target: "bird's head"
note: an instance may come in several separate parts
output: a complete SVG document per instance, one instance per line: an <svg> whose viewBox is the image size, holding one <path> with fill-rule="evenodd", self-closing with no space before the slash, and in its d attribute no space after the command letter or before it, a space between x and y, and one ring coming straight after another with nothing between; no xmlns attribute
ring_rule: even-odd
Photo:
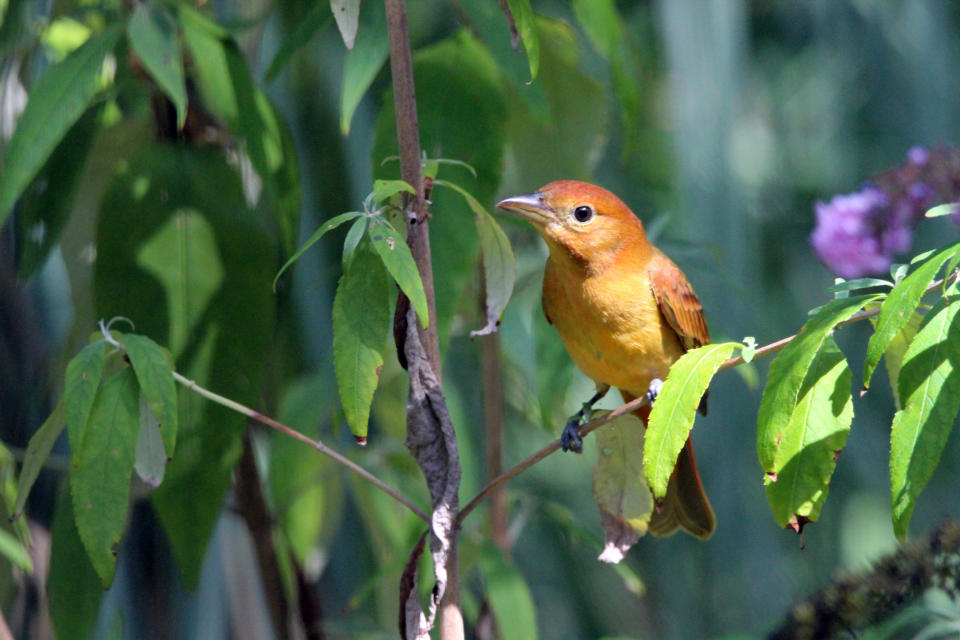
<svg viewBox="0 0 960 640"><path fill-rule="evenodd" d="M586 264L608 262L626 243L646 241L642 223L618 197L603 188L584 182L564 180L550 183L533 193L511 197L500 201L497 206L518 215L532 223L547 243L552 254L568 255L578 262Z"/></svg>

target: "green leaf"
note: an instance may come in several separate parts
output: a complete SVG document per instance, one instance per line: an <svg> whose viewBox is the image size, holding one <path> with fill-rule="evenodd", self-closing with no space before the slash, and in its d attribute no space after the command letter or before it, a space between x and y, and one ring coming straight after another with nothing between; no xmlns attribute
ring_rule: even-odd
<svg viewBox="0 0 960 640"><path fill-rule="evenodd" d="M947 215L953 215L957 213L960 203L952 203L940 204L929 209L925 214L926 217L937 217Z"/></svg>
<svg viewBox="0 0 960 640"><path fill-rule="evenodd" d="M125 334L119 337L124 346L142 391L148 401L153 415L160 424L160 429L167 456L172 457L174 452L178 422L177 409L177 392L169 357L161 347L148 337L134 334Z"/></svg>
<svg viewBox="0 0 960 640"><path fill-rule="evenodd" d="M139 428L136 445L134 470L143 482L151 488L157 488L162 482L168 457L162 433L160 421L156 418L146 394L143 391L140 395L139 408Z"/></svg>
<svg viewBox="0 0 960 640"><path fill-rule="evenodd" d="M755 355L757 346L755 337L752 336L748 336L743 339L743 347L740 354L744 362L748 364L752 361Z"/></svg>
<svg viewBox="0 0 960 640"><path fill-rule="evenodd" d="M333 306L333 337L334 364L340 398L351 432L358 438L366 438L370 409L383 361L386 337L391 323L389 298L390 289L382 261L372 250L369 241L365 241L357 248L348 271L340 278Z"/></svg>
<svg viewBox="0 0 960 640"><path fill-rule="evenodd" d="M776 466L777 454L776 444L787 428L794 413L808 371L827 336L836 325L850 318L869 302L878 299L880 295L864 295L855 297L833 299L822 307L813 317L808 320L798 334L786 346L771 364L767 383L764 389L758 414L757 450L760 463L765 473L773 473Z"/></svg>
<svg viewBox="0 0 960 640"><path fill-rule="evenodd" d="M102 126L103 102L87 110L79 120L72 126L47 160L40 171L23 193L15 220L19 242L15 243L17 253L17 266L20 277L25 279L44 263L49 252L56 244L69 217L77 194L86 175L87 161Z"/></svg>
<svg viewBox="0 0 960 640"><path fill-rule="evenodd" d="M904 357L909 346L916 335L924 316L914 310L907 323L890 343L884 354L884 361L892 394L897 410L901 409L898 391L898 380Z"/></svg>
<svg viewBox="0 0 960 640"><path fill-rule="evenodd" d="M833 285L826 290L829 293L833 293L877 287L885 287L889 288L894 286L891 281L875 278L860 278L852 280L843 280Z"/></svg>
<svg viewBox="0 0 960 640"><path fill-rule="evenodd" d="M485 544L480 556L480 567L484 582L486 594L497 623L497 629L502 640L535 640L539 637L536 622L536 610L530 590L522 573L513 562L506 557L503 551L489 543Z"/></svg>
<svg viewBox="0 0 960 640"><path fill-rule="evenodd" d="M453 189L464 198L475 215L475 221L480 241L482 263L484 275L486 324L483 328L470 332L471 337L490 334L496 331L502 314L512 294L516 278L516 261L509 240L503 231L487 210L467 191L455 183L441 180L436 180L435 184Z"/></svg>
<svg viewBox="0 0 960 640"><path fill-rule="evenodd" d="M224 283L224 268L217 245L216 233L211 225L199 211L187 207L175 211L164 224L141 245L136 253L136 263L163 285L170 320L168 345L174 357L178 357L187 346L191 332L202 319L212 301ZM175 432L166 435L175 436Z"/></svg>
<svg viewBox="0 0 960 640"><path fill-rule="evenodd" d="M70 638L83 639L92 638L102 598L105 592L77 533L69 486L65 483L56 500L50 538L51 542L50 564L47 588L51 617L57 638Z"/></svg>
<svg viewBox="0 0 960 640"><path fill-rule="evenodd" d="M705 345L689 351L671 365L670 371L652 407L645 439L644 461L644 472L655 498L664 497L679 454L689 435L700 402L719 366L741 345L735 342Z"/></svg>
<svg viewBox="0 0 960 640"><path fill-rule="evenodd" d="M139 3L135 8L127 24L127 36L133 51L137 54L146 70L175 106L177 114L177 128L181 130L185 123L187 114L187 95L176 21L163 7L152 3Z"/></svg>
<svg viewBox="0 0 960 640"><path fill-rule="evenodd" d="M900 332L918 306L924 292L945 262L960 250L960 243L940 250L899 283L889 294L883 302L874 333L869 340L864 368L863 388L867 389L874 372L889 344Z"/></svg>
<svg viewBox="0 0 960 640"><path fill-rule="evenodd" d="M30 92L27 104L5 149L3 171L0 175L0 226L2 226L16 201L50 156L72 126L77 122L89 105L97 91L101 68L106 55L113 50L121 33L122 25L115 22L90 39L66 58L48 69L37 81Z"/></svg>
<svg viewBox="0 0 960 640"><path fill-rule="evenodd" d="M12 564L28 574L32 574L34 566L29 553L23 543L14 535L9 531L5 529L0 529L0 556L4 557Z"/></svg>
<svg viewBox="0 0 960 640"><path fill-rule="evenodd" d="M767 470L767 494L776 522L783 528L800 517L816 522L826 498L830 479L834 470L836 457L845 445L853 416L853 407L850 392L852 375L846 361L832 336L828 335L814 357L800 389L797 402L785 428L777 436L777 441L767 444L776 450L773 467Z"/></svg>
<svg viewBox="0 0 960 640"><path fill-rule="evenodd" d="M458 166L443 167L444 177L470 186L473 196L490 209L502 174L505 131L508 114L501 77L491 54L465 30L457 36L420 50L414 55L414 73L416 82L421 146L428 157L454 157L475 167L477 177L475 183L469 169ZM471 293L471 285L476 276L476 261L480 248L478 234L464 232L463 203L459 195L443 190L434 190L429 221L436 295L437 329L443 351L451 335L450 326L456 311L463 307L475 308L476 296ZM397 135L392 93L388 91L383 97L372 155L376 178L400 178L397 162L381 165L383 158L397 155Z"/></svg>
<svg viewBox="0 0 960 640"><path fill-rule="evenodd" d="M383 262L391 276L409 299L423 326L428 326L429 318L426 296L416 263L408 246L403 236L399 234L389 222L375 219L370 225L368 234L373 247Z"/></svg>
<svg viewBox="0 0 960 640"><path fill-rule="evenodd" d="M356 220L347 233L345 237L341 262L343 271L349 270L349 266L352 261L353 256L361 240L365 235L370 219L364 216L363 218Z"/></svg>
<svg viewBox="0 0 960 640"><path fill-rule="evenodd" d="M310 2L310 9L297 22L296 26L286 34L280 46L269 65L265 77L268 82L272 82L287 65L296 53L312 40L315 35L327 24L331 16L326 10L328 6L322 2Z"/></svg>
<svg viewBox="0 0 960 640"><path fill-rule="evenodd" d="M352 49L356 38L358 28L360 0L330 0L331 11L333 15L344 42L347 49Z"/></svg>
<svg viewBox="0 0 960 640"><path fill-rule="evenodd" d="M375 180L373 190L374 202L380 203L401 192L405 192L416 195L416 193L412 186L408 183L402 180Z"/></svg>
<svg viewBox="0 0 960 640"><path fill-rule="evenodd" d="M64 398L62 396L51 414L29 440L26 450L20 475L16 501L12 510L11 519L16 519L21 516L33 485L40 473L56 441L62 432L66 424L66 415Z"/></svg>
<svg viewBox="0 0 960 640"><path fill-rule="evenodd" d="M346 136L349 132L352 118L364 94L373 82L387 58L389 46L384 3L375 1L362 3L360 9L360 25L354 48L347 53L344 66L341 96L341 113L340 126L342 134Z"/></svg>
<svg viewBox="0 0 960 640"><path fill-rule="evenodd" d="M894 533L902 540L906 535L909 522L919 494L929 481L938 465L950 432L960 409L960 322L956 320L960 307L957 286L952 286L948 297L940 300L927 315L905 355L898 382L901 409L895 415L892 426L890 468Z"/></svg>
<svg viewBox="0 0 960 640"><path fill-rule="evenodd" d="M339 527L344 485L333 461L280 432L272 432L270 439L270 459L267 485L279 528L285 535L295 558L301 564L307 562L311 554L333 536ZM307 378L299 379L288 385L277 410L278 420L311 437L319 436L319 426L328 424L335 385L330 370Z"/></svg>
<svg viewBox="0 0 960 640"><path fill-rule="evenodd" d="M605 534L605 547L599 559L605 562L618 563L638 539L646 533L654 505L653 497L644 473L644 423L631 413L617 418L596 432L597 448L597 461L593 474L593 494L600 513L600 522ZM594 412L591 419L601 416L608 412Z"/></svg>
<svg viewBox="0 0 960 640"><path fill-rule="evenodd" d="M86 346L67 364L64 399L66 421L71 447L76 456L81 450L90 414L104 370L106 342L100 338Z"/></svg>
<svg viewBox="0 0 960 640"><path fill-rule="evenodd" d="M247 206L237 168L227 164L221 149L176 145L147 145L131 156L103 195L97 223L97 258L94 268L96 317L129 316L139 332L162 344L170 344L176 326L183 326L183 345L175 355L178 371L203 386L249 406L258 403L261 371L271 352L275 301L269 290L278 250L258 215ZM178 428L175 457L167 464L163 484L150 494L185 586L196 587L210 537L221 511L246 428L245 417L189 392L178 396ZM179 223L185 225L187 248L173 254L167 280L157 273L160 245L180 237L172 231ZM195 318L190 315L200 306L192 287L207 288L212 281L204 270L211 264L221 265L223 285L217 284ZM179 299L189 301L187 318L175 316ZM194 244L189 233L207 228L210 236ZM137 211L137 225L129 224L130 211ZM147 261L145 248L158 252Z"/></svg>
<svg viewBox="0 0 960 640"><path fill-rule="evenodd" d="M273 281L273 287L276 291L276 285L284 271L297 260L305 252L324 236L329 231L352 219L362 216L363 212L351 211L336 216L328 220L315 231L311 236L287 261L281 268L276 275Z"/></svg>
<svg viewBox="0 0 960 640"><path fill-rule="evenodd" d="M90 427L82 442L82 449L72 463L70 479L77 529L93 565L105 588L109 587L113 578L116 561L116 549L124 532L129 504L130 477L134 466L137 436L139 429L139 397L136 376L128 367L108 379L98 391L90 416Z"/></svg>
<svg viewBox="0 0 960 640"><path fill-rule="evenodd" d="M539 59L540 53L539 36L536 29L534 13L529 0L507 0L509 8L514 20L515 25L525 48L529 65L531 82L536 79L539 68Z"/></svg>

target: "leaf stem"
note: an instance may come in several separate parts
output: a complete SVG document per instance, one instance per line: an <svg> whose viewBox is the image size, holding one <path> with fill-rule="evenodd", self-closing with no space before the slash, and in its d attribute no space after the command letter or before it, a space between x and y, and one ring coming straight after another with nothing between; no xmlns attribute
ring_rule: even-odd
<svg viewBox="0 0 960 640"><path fill-rule="evenodd" d="M320 440L314 440L290 427L235 401L215 393L201 386L173 370L172 375L176 381L191 391L214 402L248 417L285 434L314 448L372 484L405 506L422 520L429 523L430 519L423 511L400 492L387 484L353 461L322 443Z"/></svg>
<svg viewBox="0 0 960 640"><path fill-rule="evenodd" d="M461 525L463 520L484 500L505 483L561 448L559 438L532 454L489 482L461 509L457 519L457 526ZM580 435L584 436L622 415L631 412L649 403L646 396L642 396L620 406L604 416L586 423L579 430ZM781 350L800 333L798 332L756 349L753 360L773 354ZM877 316L880 312L880 306L859 312L848 319L835 325L839 328ZM960 272L954 272L945 278L934 282L925 289L923 296L927 295L946 285L956 281ZM745 363L741 355L727 360L719 367L718 371L730 369Z"/></svg>

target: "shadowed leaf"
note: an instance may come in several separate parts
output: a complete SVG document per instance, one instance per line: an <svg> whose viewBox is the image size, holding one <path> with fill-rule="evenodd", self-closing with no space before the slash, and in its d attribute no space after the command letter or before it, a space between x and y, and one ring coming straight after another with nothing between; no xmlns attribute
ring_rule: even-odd
<svg viewBox="0 0 960 640"><path fill-rule="evenodd" d="M20 473L16 502L12 510L12 520L20 517L26 504L31 488L39 475L56 441L66 425L65 399L61 398L51 414L29 440Z"/></svg>
<svg viewBox="0 0 960 640"><path fill-rule="evenodd" d="M137 4L127 24L127 35L132 48L139 58L147 71L175 106L178 128L182 128L186 120L187 110L187 94L176 22L166 9L155 3Z"/></svg>

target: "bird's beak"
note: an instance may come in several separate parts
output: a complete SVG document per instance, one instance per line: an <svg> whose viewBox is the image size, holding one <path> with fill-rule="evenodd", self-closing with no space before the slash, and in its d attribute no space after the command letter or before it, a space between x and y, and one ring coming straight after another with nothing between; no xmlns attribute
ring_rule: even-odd
<svg viewBox="0 0 960 640"><path fill-rule="evenodd" d="M556 219L553 213L544 203L542 194L537 193L514 196L505 199L497 203L498 207L516 214L536 225L542 226Z"/></svg>

